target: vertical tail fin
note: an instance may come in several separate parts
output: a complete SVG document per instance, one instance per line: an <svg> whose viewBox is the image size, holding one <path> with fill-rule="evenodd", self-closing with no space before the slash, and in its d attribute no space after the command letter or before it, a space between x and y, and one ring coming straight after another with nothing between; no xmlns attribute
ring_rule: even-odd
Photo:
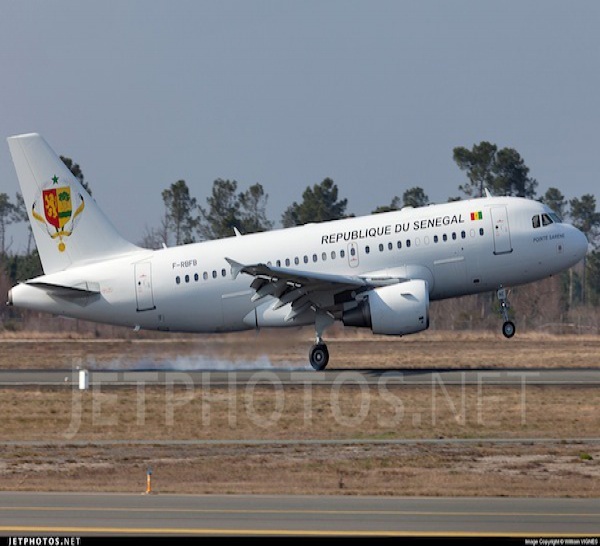
<svg viewBox="0 0 600 546"><path fill-rule="evenodd" d="M44 271L47 274L66 269L72 265L95 261L139 249L121 237L94 201L42 137L36 133L9 137L8 143Z"/></svg>

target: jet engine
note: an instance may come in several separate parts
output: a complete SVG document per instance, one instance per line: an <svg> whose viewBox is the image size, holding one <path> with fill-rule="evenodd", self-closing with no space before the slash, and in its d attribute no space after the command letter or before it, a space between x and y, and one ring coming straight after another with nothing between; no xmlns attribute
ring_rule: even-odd
<svg viewBox="0 0 600 546"><path fill-rule="evenodd" d="M428 311L429 301L428 283L422 279L409 281L383 287L376 288L361 294L362 298L357 307L344 311L342 319L345 326L370 327L375 334L396 335L401 335L413 333L427 329L429 325Z"/></svg>

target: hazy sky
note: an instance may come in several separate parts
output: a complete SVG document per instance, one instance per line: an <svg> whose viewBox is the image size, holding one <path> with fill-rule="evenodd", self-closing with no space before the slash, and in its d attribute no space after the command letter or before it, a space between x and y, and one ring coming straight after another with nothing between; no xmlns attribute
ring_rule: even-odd
<svg viewBox="0 0 600 546"><path fill-rule="evenodd" d="M5 138L17 133L40 132L57 152L79 162L100 206L125 236L137 243L146 227L157 225L163 209L161 191L182 177L203 205L215 178L237 179L241 191L259 181L269 195L268 215L278 226L282 211L309 186L331 176L348 202L348 211L362 216L413 186L421 186L433 202L445 202L466 178L452 160L452 148L486 141L518 149L539 184L539 194L554 185L569 197L598 192L598 158L600 154L600 1L350 1L128 1L0 0L0 191L14 196L18 186ZM25 240L14 227L15 251Z"/></svg>

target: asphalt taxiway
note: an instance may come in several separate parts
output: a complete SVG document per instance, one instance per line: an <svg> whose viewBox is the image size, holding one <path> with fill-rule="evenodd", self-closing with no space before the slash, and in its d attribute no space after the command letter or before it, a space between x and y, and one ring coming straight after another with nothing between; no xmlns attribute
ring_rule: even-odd
<svg viewBox="0 0 600 546"><path fill-rule="evenodd" d="M575 369L571 368L555 369L524 368L496 369L394 369L334 369L318 372L311 370L266 369L246 370L176 370L168 369L146 370L89 370L88 381L91 386L161 385L169 384L227 386L258 384L329 386L344 387L385 384L386 386L401 385L411 386L439 384L448 385L483 385L512 386L537 385L600 386L600 368ZM78 386L80 370L0 370L0 387L23 386Z"/></svg>
<svg viewBox="0 0 600 546"><path fill-rule="evenodd" d="M6 535L14 534L93 535L200 535L245 536L255 535L308 536L412 536L487 537L494 536L533 537L598 536L600 532L600 499L532 498L422 498L343 496L179 495L92 494L6 492L0 494L0 533Z"/></svg>

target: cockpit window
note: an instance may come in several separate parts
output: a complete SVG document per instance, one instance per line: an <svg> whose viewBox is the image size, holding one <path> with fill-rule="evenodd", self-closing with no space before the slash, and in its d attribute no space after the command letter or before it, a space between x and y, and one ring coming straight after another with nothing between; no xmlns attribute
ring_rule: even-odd
<svg viewBox="0 0 600 546"><path fill-rule="evenodd" d="M559 217L554 213L544 213L540 215L534 215L532 218L532 222L533 228L538 228L542 226L547 226L554 223L562 223Z"/></svg>
<svg viewBox="0 0 600 546"><path fill-rule="evenodd" d="M554 222L555 223L562 223L562 219L555 213L550 213L549 215L550 217Z"/></svg>

